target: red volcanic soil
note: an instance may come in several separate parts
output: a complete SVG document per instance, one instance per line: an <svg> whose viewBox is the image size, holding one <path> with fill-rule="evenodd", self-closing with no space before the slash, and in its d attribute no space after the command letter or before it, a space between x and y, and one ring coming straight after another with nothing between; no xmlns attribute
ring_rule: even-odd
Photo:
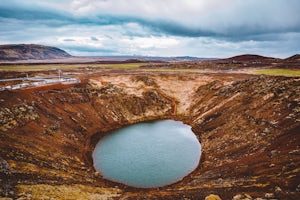
<svg viewBox="0 0 300 200"><path fill-rule="evenodd" d="M9 197L15 199L168 199L203 199L210 194L217 194L223 199L231 199L235 196L249 195L253 198L272 199L299 199L300 193L299 179L300 157L299 143L300 139L300 79L296 77L260 76L243 74L217 73L163 73L127 71L105 71L98 74L80 75L81 83L67 85L57 84L47 86L0 92L0 197ZM191 126L201 143L203 152L199 167L187 177L177 183L160 188L144 189L134 188L105 180L94 170L91 155L96 143L110 131L133 123L160 119L169 119L180 120Z"/></svg>

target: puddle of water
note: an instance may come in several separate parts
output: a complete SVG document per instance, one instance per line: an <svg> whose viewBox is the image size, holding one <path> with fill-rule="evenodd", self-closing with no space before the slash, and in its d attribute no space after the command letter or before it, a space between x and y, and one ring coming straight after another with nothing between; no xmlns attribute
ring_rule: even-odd
<svg viewBox="0 0 300 200"><path fill-rule="evenodd" d="M190 173L198 166L201 154L201 146L195 134L191 131L191 127L178 121L168 120L145 123L140 123L122 128L115 131L98 142L92 156L94 164L94 168L102 174L104 178L113 181L139 188L149 188L165 186L179 181Z"/></svg>

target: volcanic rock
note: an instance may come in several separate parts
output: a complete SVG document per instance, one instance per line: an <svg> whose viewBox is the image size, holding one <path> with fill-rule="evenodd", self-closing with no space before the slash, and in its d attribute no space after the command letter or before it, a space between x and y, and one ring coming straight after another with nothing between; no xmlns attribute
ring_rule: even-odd
<svg viewBox="0 0 300 200"><path fill-rule="evenodd" d="M242 74L150 74L146 75L126 73L122 74L109 73L105 74L82 77L80 83L64 85L60 84L16 90L0 91L0 117L1 121L0 140L0 170L0 196L13 198L42 199L181 199L204 199L210 194L216 194L222 199L230 199L239 194L248 194L254 199L272 195L278 199L297 199L299 195L299 179L300 159L299 155L300 127L300 79L295 77L261 76ZM139 189L116 183L104 179L94 170L91 156L97 142L111 131L133 123L161 119L169 119L180 120L190 125L202 144L202 156L199 166L196 170L179 182L165 187L149 189ZM274 193L275 187L279 187L283 191ZM270 94L275 94L268 98L263 98Z"/></svg>

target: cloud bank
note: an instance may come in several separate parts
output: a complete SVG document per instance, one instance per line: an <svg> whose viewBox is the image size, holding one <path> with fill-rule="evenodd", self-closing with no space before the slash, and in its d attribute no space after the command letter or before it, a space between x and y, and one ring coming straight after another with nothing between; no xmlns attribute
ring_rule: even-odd
<svg viewBox="0 0 300 200"><path fill-rule="evenodd" d="M166 56L180 56L184 55L204 57L224 57L246 53L252 53L278 57L284 57L299 53L300 40L300 13L298 9L300 5L300 0L253 0L249 1L241 0L197 0L100 0L46 0L42 1L2 0L0 7L0 40L1 44L12 43L34 43L57 46L77 55L135 55Z"/></svg>

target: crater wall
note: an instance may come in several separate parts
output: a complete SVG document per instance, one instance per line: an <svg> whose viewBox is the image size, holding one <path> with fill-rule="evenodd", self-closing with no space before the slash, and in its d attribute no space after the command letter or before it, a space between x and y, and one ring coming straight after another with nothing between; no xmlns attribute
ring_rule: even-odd
<svg viewBox="0 0 300 200"><path fill-rule="evenodd" d="M13 198L42 199L50 198L63 199L71 198L78 199L185 199L203 199L211 193L217 194L223 199L229 199L238 194L246 193L254 197L263 197L267 194L280 199L299 197L299 173L300 153L299 146L300 78L294 78L244 75L238 74L156 74L150 75L136 74L108 74L100 76L82 77L81 83L72 85L56 85L0 92L1 118L0 135L0 196ZM201 143L203 151L199 167L191 174L176 184L156 189L138 189L104 180L93 168L91 154L98 140L113 130L129 124L158 119L171 119L180 120L192 126Z"/></svg>

